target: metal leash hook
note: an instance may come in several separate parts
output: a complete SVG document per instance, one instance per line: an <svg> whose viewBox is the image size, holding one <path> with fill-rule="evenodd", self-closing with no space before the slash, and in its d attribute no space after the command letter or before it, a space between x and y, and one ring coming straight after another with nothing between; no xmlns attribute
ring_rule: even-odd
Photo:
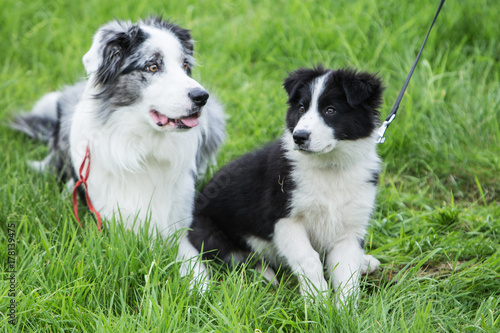
<svg viewBox="0 0 500 333"><path fill-rule="evenodd" d="M385 142L385 138L384 136L387 129L390 123L394 120L395 116L395 114L393 114L390 118L389 120L385 120L377 131L378 135L379 135L376 141L376 143L380 144Z"/></svg>
<svg viewBox="0 0 500 333"><path fill-rule="evenodd" d="M412 75L419 60L428 38L431 31L445 1L446 0L441 0L440 4L431 25L429 29L422 45L410 71L404 84L392 109L385 121L382 123L381 127L377 130L378 138L376 139L376 143L380 144L385 142L385 138L384 136L387 129L391 122L394 120L400 104Z"/></svg>

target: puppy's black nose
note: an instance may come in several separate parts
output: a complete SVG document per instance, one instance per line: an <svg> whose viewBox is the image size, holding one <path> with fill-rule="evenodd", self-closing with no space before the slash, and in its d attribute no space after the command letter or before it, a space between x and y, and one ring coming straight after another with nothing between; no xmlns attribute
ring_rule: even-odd
<svg viewBox="0 0 500 333"><path fill-rule="evenodd" d="M293 137L294 141L297 145L301 145L308 141L311 133L309 132L311 131L302 130L298 130L293 132Z"/></svg>
<svg viewBox="0 0 500 333"><path fill-rule="evenodd" d="M188 92L188 96L193 102L196 106L201 107L205 105L209 97L209 96L208 92L203 89L199 88L195 88Z"/></svg>

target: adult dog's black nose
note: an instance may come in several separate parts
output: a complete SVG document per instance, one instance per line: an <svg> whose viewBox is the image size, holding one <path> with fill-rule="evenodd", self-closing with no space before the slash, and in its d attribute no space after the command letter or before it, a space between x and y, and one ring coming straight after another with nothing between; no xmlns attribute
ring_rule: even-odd
<svg viewBox="0 0 500 333"><path fill-rule="evenodd" d="M302 130L298 130L293 132L293 137L294 141L297 145L301 145L308 141L311 133L310 131Z"/></svg>
<svg viewBox="0 0 500 333"><path fill-rule="evenodd" d="M205 105L209 97L209 95L207 91L203 89L199 88L195 88L188 92L188 96L193 102L196 106L201 107Z"/></svg>

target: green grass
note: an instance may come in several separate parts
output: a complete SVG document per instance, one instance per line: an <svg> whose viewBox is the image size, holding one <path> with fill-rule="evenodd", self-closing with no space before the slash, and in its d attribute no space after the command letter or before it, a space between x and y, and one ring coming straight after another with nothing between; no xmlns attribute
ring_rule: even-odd
<svg viewBox="0 0 500 333"><path fill-rule="evenodd" d="M377 1L247 0L207 2L183 1L76 1L6 0L0 13L0 220L0 328L6 332L30 331L51 332L354 332L500 332L500 36L498 32L499 2L482 0L447 1L435 27L400 108L399 116L387 132L387 142L378 149L385 162L375 211L366 241L368 251L383 262L380 271L364 279L358 308L338 309L329 303L319 306L308 304L298 294L296 279L284 270L278 287L268 286L253 269L216 270L216 285L204 296L189 294L187 281L180 279L174 250L144 234L134 235L118 224L98 233L89 214L84 215L85 230L80 228L74 219L69 198L61 198L55 178L31 173L25 162L45 156L47 149L5 126L14 114L30 108L41 95L77 81L85 75L80 59L90 46L92 35L98 27L114 17L134 21L151 13L162 13L193 31L200 65L193 75L220 98L229 113L228 140L219 155L219 166L279 136L284 126L286 94L280 86L288 71L320 62L331 68L351 66L381 74L386 86L383 116L389 112L416 54L439 2L435 1ZM7 267L8 223L16 223L16 275L17 325L8 325L9 287Z"/></svg>

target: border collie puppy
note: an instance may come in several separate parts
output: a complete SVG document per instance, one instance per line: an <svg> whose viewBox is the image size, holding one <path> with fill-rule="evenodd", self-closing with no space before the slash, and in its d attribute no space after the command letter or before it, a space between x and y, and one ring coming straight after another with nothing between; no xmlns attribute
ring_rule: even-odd
<svg viewBox="0 0 500 333"><path fill-rule="evenodd" d="M285 130L281 140L271 143L262 149L243 156L222 168L202 190L196 199L192 230L188 234L189 240L205 259L218 258L226 262L242 262L255 255L260 256L275 268L282 264L287 266L298 276L302 294L314 296L328 291L328 284L324 275L325 271L335 290L340 290L338 300L344 302L358 294L360 274L374 271L381 262L363 252L363 241L374 206L381 161L377 155L375 140L383 89L381 80L377 76L349 69L331 70L320 67L312 69L299 69L291 73L284 83L284 87L289 96ZM263 275L271 279L274 272L268 267ZM205 267L200 263L200 271L206 276Z"/></svg>
<svg viewBox="0 0 500 333"><path fill-rule="evenodd" d="M190 75L195 62L193 55L193 41L189 31L159 17L151 17L137 23L113 21L101 27L94 36L92 46L82 59L89 77L86 81L45 96L36 104L31 113L15 119L13 127L35 138L49 142L50 153L43 161L32 163L38 170L55 172L62 181L73 185L88 149L90 156L90 171L87 182L89 199L104 219L120 218L126 226L137 230L141 224L134 221L151 220L151 233L157 231L166 238L191 224L197 176L214 160L216 150L225 138L223 107ZM185 253L194 250L188 243Z"/></svg>

